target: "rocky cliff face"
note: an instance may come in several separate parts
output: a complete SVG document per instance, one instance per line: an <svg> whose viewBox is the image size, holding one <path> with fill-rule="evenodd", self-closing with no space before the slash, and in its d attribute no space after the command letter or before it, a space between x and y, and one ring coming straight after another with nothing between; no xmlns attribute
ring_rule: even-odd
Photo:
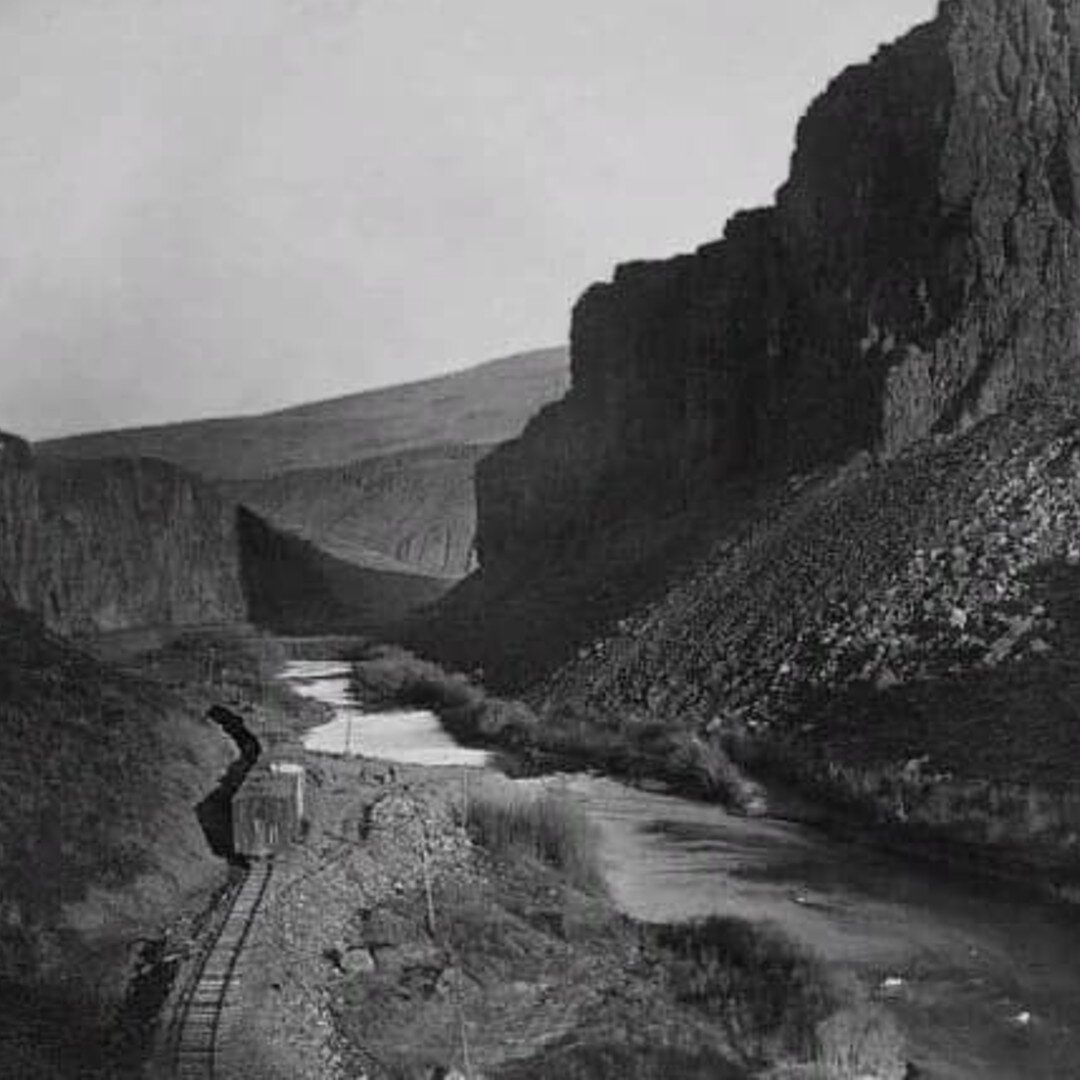
<svg viewBox="0 0 1080 1080"><path fill-rule="evenodd" d="M31 457L31 452L28 444L23 440L6 432L0 431L0 467L29 464Z"/></svg>
<svg viewBox="0 0 1080 1080"><path fill-rule="evenodd" d="M1031 392L1069 386L1080 371L1080 8L1060 0L946 0L934 20L840 76L811 107L800 125L789 178L770 207L734 217L721 240L672 260L619 267L612 282L589 288L575 309L572 330L572 387L565 400L544 410L522 435L479 464L479 559L492 575L519 573L521 565L564 552L645 500L669 510L711 498L719 481L779 469L804 468L858 447L890 454L934 432L956 432Z"/></svg>
<svg viewBox="0 0 1080 1080"><path fill-rule="evenodd" d="M164 462L136 458L94 461L37 460L14 439L0 443L0 593L41 620L49 629L70 635L158 625L199 625L249 622L285 633L371 628L439 595L441 584L415 575L380 573L348 565L275 528L223 496L208 484Z"/></svg>
<svg viewBox="0 0 1080 1080"><path fill-rule="evenodd" d="M38 615L50 628L63 632L107 631L142 625L243 622L247 609L235 536L235 509L200 482L163 463L147 460L76 463L35 462L25 455L7 464L0 458L0 573L17 605Z"/></svg>

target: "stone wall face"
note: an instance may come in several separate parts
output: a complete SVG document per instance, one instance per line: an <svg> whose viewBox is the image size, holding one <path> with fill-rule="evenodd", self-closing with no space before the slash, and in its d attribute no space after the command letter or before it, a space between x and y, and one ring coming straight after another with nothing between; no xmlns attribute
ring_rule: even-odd
<svg viewBox="0 0 1080 1080"><path fill-rule="evenodd" d="M542 411L521 437L481 462L478 472L478 547L483 566L495 573L558 550L643 501L665 506L708 499L715 480L777 468L800 469L858 448L891 454L932 433L959 431L1031 392L1069 387L1080 363L1080 8L1060 0L950 0L934 20L835 79L800 122L790 173L773 206L734 217L721 240L673 260L620 266L611 282L590 287L575 307L572 329L572 387L565 400Z"/></svg>
<svg viewBox="0 0 1080 1080"><path fill-rule="evenodd" d="M39 616L49 628L65 633L115 630L147 625L240 622L246 618L234 509L200 482L163 463L139 459L86 463L35 463L28 457L6 464L0 460L0 577L16 605Z"/></svg>

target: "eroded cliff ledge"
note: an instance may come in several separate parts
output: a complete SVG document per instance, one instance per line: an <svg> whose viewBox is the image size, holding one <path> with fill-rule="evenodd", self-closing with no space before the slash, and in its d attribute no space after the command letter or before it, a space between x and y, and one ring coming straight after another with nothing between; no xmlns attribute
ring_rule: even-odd
<svg viewBox="0 0 1080 1080"><path fill-rule="evenodd" d="M275 529L251 511L230 501L208 483L167 463L149 458L72 461L35 457L21 440L0 434L0 592L55 632L80 635L147 627L247 623L284 633L368 628L440 595L440 584L417 576L373 572L338 561L300 538Z"/></svg>
<svg viewBox="0 0 1080 1080"><path fill-rule="evenodd" d="M37 615L49 628L64 633L118 630L135 626L239 622L248 618L235 527L235 509L202 483L164 463L148 459L81 463L38 462L27 452L0 455L0 573L17 605Z"/></svg>
<svg viewBox="0 0 1080 1080"><path fill-rule="evenodd" d="M802 119L789 177L771 207L737 215L720 240L683 257L619 267L612 282L591 287L576 305L572 330L572 390L478 467L478 551L486 573L500 575L563 553L644 502L669 510L707 500L720 481L780 469L800 469L859 448L892 453L935 432L951 433L1002 409L1027 393L1071 386L1080 368L1080 6L1060 0L946 0L936 18L836 79Z"/></svg>

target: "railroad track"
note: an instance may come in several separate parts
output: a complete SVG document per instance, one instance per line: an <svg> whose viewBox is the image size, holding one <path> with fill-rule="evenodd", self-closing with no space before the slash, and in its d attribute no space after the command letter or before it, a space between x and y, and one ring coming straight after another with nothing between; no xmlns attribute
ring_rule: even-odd
<svg viewBox="0 0 1080 1080"><path fill-rule="evenodd" d="M176 1080L209 1080L218 1076L216 1069L221 1022L228 1005L230 986L234 983L239 959L266 890L272 871L271 860L263 860L252 864L224 898L225 916L197 968L196 973L177 1006L171 1040L171 1056Z"/></svg>

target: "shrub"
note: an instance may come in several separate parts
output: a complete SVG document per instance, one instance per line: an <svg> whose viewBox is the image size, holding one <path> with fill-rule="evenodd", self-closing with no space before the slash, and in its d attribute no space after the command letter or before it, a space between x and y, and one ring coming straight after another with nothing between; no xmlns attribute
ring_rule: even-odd
<svg viewBox="0 0 1080 1080"><path fill-rule="evenodd" d="M708 797L717 799L730 807L745 811L754 811L763 800L760 789L739 770L716 741L704 739L694 733L680 732L671 737L671 762L674 769L683 774Z"/></svg>
<svg viewBox="0 0 1080 1080"><path fill-rule="evenodd" d="M877 1080L902 1080L906 1073L903 1038L894 1020L880 1007L864 1003L841 1009L819 1025L816 1062L823 1080L858 1080L872 1076Z"/></svg>
<svg viewBox="0 0 1080 1080"><path fill-rule="evenodd" d="M657 928L653 943L660 949L677 1000L693 1005L721 1026L729 1044L747 1068L759 1069L781 1058L808 1060L817 1049L817 1029L834 1007L832 993L816 963L780 934L738 919L711 918L693 924Z"/></svg>
<svg viewBox="0 0 1080 1080"><path fill-rule="evenodd" d="M484 793L472 800L466 809L468 830L474 840L496 855L504 857L524 856L535 858L561 871L575 884L585 889L595 890L601 887L602 878L594 829L581 809L574 805L563 802L547 792L533 794L518 790L504 793Z"/></svg>
<svg viewBox="0 0 1080 1080"><path fill-rule="evenodd" d="M381 705L389 704L427 709L437 714L449 731L462 742L495 741L510 745L525 746L535 741L537 723L534 714L522 703L489 697L463 675L449 672L402 649L382 647L372 650L354 662L353 685L359 697L370 704Z"/></svg>

